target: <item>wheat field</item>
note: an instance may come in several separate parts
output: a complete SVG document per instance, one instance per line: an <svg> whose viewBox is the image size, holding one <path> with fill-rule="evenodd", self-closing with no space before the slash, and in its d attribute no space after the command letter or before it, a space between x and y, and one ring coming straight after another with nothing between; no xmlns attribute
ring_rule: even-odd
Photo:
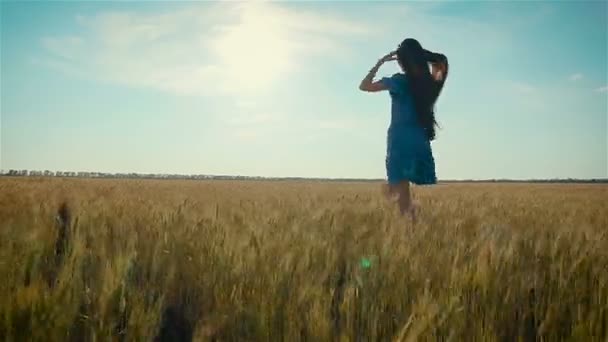
<svg viewBox="0 0 608 342"><path fill-rule="evenodd" d="M393 205L383 196L380 183L139 180L121 180L2 177L0 186L0 341L494 341L608 341L608 185L448 184L413 189L422 207L417 224L401 219Z"/></svg>

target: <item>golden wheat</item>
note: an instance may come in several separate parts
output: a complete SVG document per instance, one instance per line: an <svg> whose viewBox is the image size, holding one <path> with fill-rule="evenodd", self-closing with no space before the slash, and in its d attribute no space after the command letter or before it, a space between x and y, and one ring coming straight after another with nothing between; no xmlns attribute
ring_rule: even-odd
<svg viewBox="0 0 608 342"><path fill-rule="evenodd" d="M39 179L3 178L0 186L0 341L107 341L186 340L247 341L427 341L438 340L465 341L563 340L606 341L608 334L608 187L602 185L454 184L414 189L421 206L420 221L415 225L400 218L394 206L383 197L378 183L340 183L308 182Z"/></svg>

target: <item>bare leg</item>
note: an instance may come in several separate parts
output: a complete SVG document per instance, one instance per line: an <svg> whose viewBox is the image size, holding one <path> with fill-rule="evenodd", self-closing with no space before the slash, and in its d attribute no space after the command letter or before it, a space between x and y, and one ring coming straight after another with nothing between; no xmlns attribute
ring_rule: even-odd
<svg viewBox="0 0 608 342"><path fill-rule="evenodd" d="M398 186L396 185L386 184L383 186L383 190L385 197L389 200L393 200L395 199L395 195L398 194Z"/></svg>
<svg viewBox="0 0 608 342"><path fill-rule="evenodd" d="M403 181L397 185L397 190L399 195L398 202L400 213L403 215L407 214L410 208L411 202L411 196L409 182L407 181Z"/></svg>
<svg viewBox="0 0 608 342"><path fill-rule="evenodd" d="M416 219L415 214L415 207L414 203L412 199L410 186L409 181L404 181L399 184L397 189L399 196L398 203L400 212L402 216L408 215L415 222Z"/></svg>

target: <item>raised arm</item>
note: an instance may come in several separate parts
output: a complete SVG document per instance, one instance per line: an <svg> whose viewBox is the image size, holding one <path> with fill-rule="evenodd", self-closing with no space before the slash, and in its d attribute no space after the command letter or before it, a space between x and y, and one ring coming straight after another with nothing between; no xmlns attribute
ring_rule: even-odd
<svg viewBox="0 0 608 342"><path fill-rule="evenodd" d="M446 70L445 66L444 64L439 62L440 63L431 63L431 69L432 69L431 73L433 77L436 81L443 81Z"/></svg>
<svg viewBox="0 0 608 342"><path fill-rule="evenodd" d="M444 81L447 77L449 66L447 58L445 55L439 53L435 53L425 50L426 55L426 59L431 63L432 69L432 75L436 81Z"/></svg>
<svg viewBox="0 0 608 342"><path fill-rule="evenodd" d="M370 92L376 92L385 90L389 89L380 81L373 81L375 76L382 64L388 61L395 60L396 58L396 52L394 51L384 56L372 67L368 73L360 83L359 88L361 91Z"/></svg>

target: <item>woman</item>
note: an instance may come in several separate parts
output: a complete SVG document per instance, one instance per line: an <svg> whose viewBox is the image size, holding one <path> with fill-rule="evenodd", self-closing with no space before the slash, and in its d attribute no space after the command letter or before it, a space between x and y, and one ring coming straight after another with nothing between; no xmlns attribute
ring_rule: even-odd
<svg viewBox="0 0 608 342"><path fill-rule="evenodd" d="M415 221L416 206L411 199L410 182L419 185L435 184L437 180L435 172L435 165L430 143L435 137L437 123L435 119L434 106L446 80L448 72L448 62L446 56L425 50L416 39L408 38L403 41L396 50L381 58L360 83L360 90L368 92L389 91L392 101L391 122L388 130L386 164L389 195L397 194L401 215L408 215ZM383 78L377 81L373 80L378 70L383 63L397 59L403 73L398 73L389 78Z"/></svg>

